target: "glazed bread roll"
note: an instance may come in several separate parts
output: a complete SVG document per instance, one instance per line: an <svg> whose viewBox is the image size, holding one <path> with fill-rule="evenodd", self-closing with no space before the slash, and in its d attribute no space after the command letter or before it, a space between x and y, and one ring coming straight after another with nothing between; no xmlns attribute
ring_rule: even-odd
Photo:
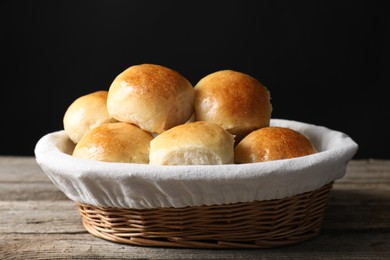
<svg viewBox="0 0 390 260"><path fill-rule="evenodd" d="M64 129L69 138L76 144L81 138L81 137L92 129L102 124L106 123L115 122L116 120L111 117L108 113L106 104L108 92L102 90L91 93L85 95L80 97L73 101L66 111L63 118L63 123Z"/></svg>
<svg viewBox="0 0 390 260"><path fill-rule="evenodd" d="M256 130L252 132L239 142L235 149L235 163L250 163L259 162L292 158L304 156L316 153L316 149L309 139L302 134L289 128L281 127L271 126Z"/></svg>
<svg viewBox="0 0 390 260"><path fill-rule="evenodd" d="M98 126L83 136L77 144L72 155L79 158L90 159L98 161L112 162L141 163L147 164L149 161L149 148L150 142L153 138L151 134L134 125L117 121L116 123L109 123Z"/></svg>
<svg viewBox="0 0 390 260"><path fill-rule="evenodd" d="M108 111L111 116L119 121L124 122L132 123L149 132L156 133L160 133L177 125L185 123L193 114L194 90L190 82L184 76L173 70L163 66L152 64L133 65L121 73L115 78L110 87L107 102Z"/></svg>
<svg viewBox="0 0 390 260"><path fill-rule="evenodd" d="M196 122L192 122L174 127L164 132L153 139L150 145L150 164L159 165L209 165L233 163L234 151L234 136L218 125L211 123L198 121Z"/></svg>
<svg viewBox="0 0 390 260"><path fill-rule="evenodd" d="M272 108L270 101L270 94L266 87L261 84L258 80L249 75L239 72L231 70L222 70L210 74L202 78L194 87L195 93L195 120L200 121L205 121L218 124L231 133L236 136L236 143L249 133L259 128L269 126L271 116Z"/></svg>

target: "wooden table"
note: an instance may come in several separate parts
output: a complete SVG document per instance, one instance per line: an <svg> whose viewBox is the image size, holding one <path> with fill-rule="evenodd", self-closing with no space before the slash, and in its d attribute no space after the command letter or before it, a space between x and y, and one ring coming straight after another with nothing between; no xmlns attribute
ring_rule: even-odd
<svg viewBox="0 0 390 260"><path fill-rule="evenodd" d="M314 239L295 245L272 249L219 250L199 249L154 248L113 243L93 236L84 229L76 205L54 186L32 157L22 157L0 156L0 259L141 259L296 259L390 259L390 160L354 160L349 163L346 176L335 183L320 235Z"/></svg>

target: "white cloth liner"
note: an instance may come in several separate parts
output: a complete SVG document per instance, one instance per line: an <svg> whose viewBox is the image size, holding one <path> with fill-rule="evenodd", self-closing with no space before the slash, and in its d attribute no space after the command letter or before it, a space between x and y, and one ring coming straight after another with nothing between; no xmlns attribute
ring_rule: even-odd
<svg viewBox="0 0 390 260"><path fill-rule="evenodd" d="M313 155L290 159L257 163L245 164L182 166L155 166L143 164L101 162L76 158L70 155L74 146L63 130L47 134L38 141L35 148L36 161L57 187L71 200L87 204L104 207L135 208L140 209L166 207L178 207L209 205L215 205L262 200L278 199L314 190L343 177L348 163L358 149L358 145L346 134L325 127L290 120L272 119L270 125L288 127L307 136L314 144L319 152Z"/></svg>

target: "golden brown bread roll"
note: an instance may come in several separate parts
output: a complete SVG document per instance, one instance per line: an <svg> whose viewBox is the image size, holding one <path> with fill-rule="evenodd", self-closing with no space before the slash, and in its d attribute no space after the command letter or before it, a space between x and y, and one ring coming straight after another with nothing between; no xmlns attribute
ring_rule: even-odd
<svg viewBox="0 0 390 260"><path fill-rule="evenodd" d="M194 90L190 82L183 76L177 72L169 68L163 66L152 64L141 64L132 66L121 73L114 79L109 89L107 104L109 114L118 121L132 123L149 132L156 133L160 133L174 126L185 123L193 114Z"/></svg>
<svg viewBox="0 0 390 260"><path fill-rule="evenodd" d="M63 124L65 132L74 143L77 143L81 137L92 129L102 124L117 121L108 114L106 103L107 99L108 91L96 91L82 96L73 101L66 111L63 120Z"/></svg>
<svg viewBox="0 0 390 260"><path fill-rule="evenodd" d="M159 165L203 165L222 164L233 163L234 151L234 136L216 124L205 122L197 121L173 127L154 138L151 142L150 147L150 164Z"/></svg>
<svg viewBox="0 0 390 260"><path fill-rule="evenodd" d="M269 126L271 116L272 108L270 101L270 94L266 87L261 84L258 80L251 76L237 71L229 70L222 70L210 74L202 78L194 87L195 93L195 120L211 122L218 124L228 131L236 136L236 143L249 133L259 128Z"/></svg>
<svg viewBox="0 0 390 260"><path fill-rule="evenodd" d="M149 148L150 142L153 138L151 134L134 125L117 121L116 123L109 123L98 126L83 136L77 144L72 155L75 157L100 161L111 162L143 163L149 163Z"/></svg>
<svg viewBox="0 0 390 260"><path fill-rule="evenodd" d="M316 153L316 149L309 139L302 134L289 128L272 126L253 131L243 139L241 141L235 148L235 163L250 163L267 161L285 159L299 157Z"/></svg>

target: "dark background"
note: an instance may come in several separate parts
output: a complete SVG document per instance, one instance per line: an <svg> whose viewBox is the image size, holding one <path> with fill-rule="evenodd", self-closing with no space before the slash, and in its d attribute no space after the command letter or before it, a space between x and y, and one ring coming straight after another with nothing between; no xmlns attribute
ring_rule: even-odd
<svg viewBox="0 0 390 260"><path fill-rule="evenodd" d="M360 145L355 159L374 158L390 158L390 129L389 68L389 9L381 2L371 1L147 1L4 1L0 1L1 37L1 100L0 155L32 155L36 142L46 133L63 129L62 120L66 108L79 96L101 89L107 90L115 76L131 65L146 63L160 64L176 70L189 79L194 86L202 76L221 69L232 69L247 73L259 79L270 91L274 110L271 117L295 120L324 126L347 133Z"/></svg>

